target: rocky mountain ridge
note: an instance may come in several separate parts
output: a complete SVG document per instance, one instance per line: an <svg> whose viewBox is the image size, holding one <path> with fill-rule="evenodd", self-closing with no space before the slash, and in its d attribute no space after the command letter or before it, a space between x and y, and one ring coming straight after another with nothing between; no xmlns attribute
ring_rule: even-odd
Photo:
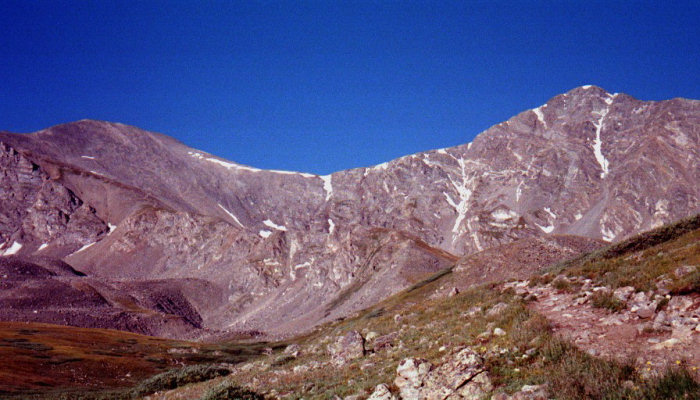
<svg viewBox="0 0 700 400"><path fill-rule="evenodd" d="M455 262L459 257L518 240L564 233L611 242L700 211L700 101L680 99L649 103L592 86L577 88L491 128L464 145L406 156L374 167L342 171L325 176L283 171L266 171L230 162L188 147L168 137L120 124L85 120L24 135L0 133L3 156L3 178L1 252L15 257L60 259L94 279L132 282L198 280L206 282L208 295L189 293L183 295L202 321L201 326L218 331L263 331L275 334L291 334L362 309ZM72 216L59 231L48 235L42 225L47 215ZM5 182L20 182L26 193L18 203ZM43 189L52 193L47 201L38 200ZM71 221L81 227L78 234L71 233ZM24 184L31 168L31 184ZM36 221L25 228L25 220Z"/></svg>

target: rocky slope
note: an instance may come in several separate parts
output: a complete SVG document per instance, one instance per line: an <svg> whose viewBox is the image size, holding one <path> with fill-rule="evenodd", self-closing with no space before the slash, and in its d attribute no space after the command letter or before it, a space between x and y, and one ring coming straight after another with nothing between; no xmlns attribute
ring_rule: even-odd
<svg viewBox="0 0 700 400"><path fill-rule="evenodd" d="M264 331L276 334L295 333L370 305L453 263L458 257L520 239L567 234L612 241L700 211L700 101L682 99L649 103L594 87L582 87L555 97L540 107L522 113L480 134L472 143L403 157L378 166L338 172L327 176L281 171L266 171L233 163L188 147L168 137L125 125L85 120L24 135L1 133L4 185L1 202L0 252L19 257L45 256L62 260L95 280L140 282L158 280L167 292L184 278L205 281L207 294L182 288L181 294L201 318L201 326L215 330Z"/></svg>
<svg viewBox="0 0 700 400"><path fill-rule="evenodd" d="M346 400L443 399L545 400L550 399L698 399L700 385L700 215L674 224L577 257L545 266L545 270L516 279L473 286L458 293L444 293L441 287L451 285L463 271L448 269L395 296L346 319L322 325L311 334L296 338L256 359L230 367L230 376L152 395L152 399L166 400L186 397L210 400L224 388L242 386L273 399L342 399ZM494 271L507 274L511 263L496 259ZM486 250L459 261L480 259L494 253Z"/></svg>

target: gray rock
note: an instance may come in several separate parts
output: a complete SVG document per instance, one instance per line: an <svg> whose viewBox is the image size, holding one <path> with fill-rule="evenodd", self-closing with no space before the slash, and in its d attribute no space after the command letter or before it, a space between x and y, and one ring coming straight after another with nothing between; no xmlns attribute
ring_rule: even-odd
<svg viewBox="0 0 700 400"><path fill-rule="evenodd" d="M373 393L366 400L395 400L396 398L390 391L388 386L385 384L380 384L375 387Z"/></svg>
<svg viewBox="0 0 700 400"><path fill-rule="evenodd" d="M400 390L401 399L480 399L487 395L493 388L487 372L484 368L482 358L475 352L469 348L465 348L454 354L446 356L439 367L432 369L430 363L424 360L416 359L405 359L399 366L395 383Z"/></svg>
<svg viewBox="0 0 700 400"><path fill-rule="evenodd" d="M630 286L625 286L627 287L621 287L614 290L613 295L619 300L623 302L626 302L635 291L635 288Z"/></svg>
<svg viewBox="0 0 700 400"><path fill-rule="evenodd" d="M651 307L642 307L637 310L636 313L639 318L646 319L650 318L654 315L655 309Z"/></svg>
<svg viewBox="0 0 700 400"><path fill-rule="evenodd" d="M689 274L693 273L697 270L697 266L691 265L685 265L680 267L679 267L674 270L674 275L678 278L682 278Z"/></svg>
<svg viewBox="0 0 700 400"><path fill-rule="evenodd" d="M328 346L333 363L337 365L343 365L350 361L361 358L363 357L365 352L364 343L364 339L360 333L356 331L349 331L346 335L340 337L333 343Z"/></svg>

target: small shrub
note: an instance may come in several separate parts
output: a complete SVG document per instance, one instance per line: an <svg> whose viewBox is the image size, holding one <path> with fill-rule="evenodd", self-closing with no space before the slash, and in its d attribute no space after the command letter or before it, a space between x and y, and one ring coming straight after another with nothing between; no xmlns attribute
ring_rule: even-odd
<svg viewBox="0 0 700 400"><path fill-rule="evenodd" d="M621 301L613 295L610 291L601 290L593 293L591 297L591 303L594 307L601 308L605 308L610 310L614 312L618 312L622 310L626 307L625 303Z"/></svg>
<svg viewBox="0 0 700 400"><path fill-rule="evenodd" d="M674 368L666 371L664 375L648 383L644 389L644 394L642 398L651 400L654 399L692 399L696 400L700 399L700 384L694 380L687 370L679 368Z"/></svg>
<svg viewBox="0 0 700 400"><path fill-rule="evenodd" d="M230 374L230 372L227 368L202 365L196 365L168 371L154 376L142 382L132 390L132 396L137 397L163 390L169 390L192 383L196 383L205 381Z"/></svg>
<svg viewBox="0 0 700 400"><path fill-rule="evenodd" d="M573 290L571 282L567 278L562 276L559 276L552 281L552 286L556 289L560 291L568 292L572 292Z"/></svg>
<svg viewBox="0 0 700 400"><path fill-rule="evenodd" d="M230 399L245 400L264 400L264 396L244 388L238 386L232 382L224 382L208 390L200 400L226 400Z"/></svg>
<svg viewBox="0 0 700 400"><path fill-rule="evenodd" d="M276 366L281 366L286 364L290 362L296 358L292 355L281 355L271 362L271 366L275 367Z"/></svg>

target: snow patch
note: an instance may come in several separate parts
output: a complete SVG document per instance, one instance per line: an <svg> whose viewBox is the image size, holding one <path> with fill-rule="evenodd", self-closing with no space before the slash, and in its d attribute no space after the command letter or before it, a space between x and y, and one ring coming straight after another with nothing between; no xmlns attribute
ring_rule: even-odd
<svg viewBox="0 0 700 400"><path fill-rule="evenodd" d="M81 158L86 159L94 160L95 158L94 156L90 156L82 155Z"/></svg>
<svg viewBox="0 0 700 400"><path fill-rule="evenodd" d="M244 225L240 222L236 216L219 203L218 202L218 206L225 212L239 225L244 228Z"/></svg>
<svg viewBox="0 0 700 400"><path fill-rule="evenodd" d="M491 213L491 215L495 220L500 221L504 221L515 217L517 214L511 210L505 211L507 210L499 209Z"/></svg>
<svg viewBox="0 0 700 400"><path fill-rule="evenodd" d="M583 85L582 88L585 89L589 89L593 86L591 85Z"/></svg>
<svg viewBox="0 0 700 400"><path fill-rule="evenodd" d="M259 234L262 238L268 238L272 233L271 231L265 230L261 230L260 229Z"/></svg>
<svg viewBox="0 0 700 400"><path fill-rule="evenodd" d="M309 267L311 266L311 262L310 261L306 261L306 262L299 264L296 265L292 268L295 270L297 270L303 268Z"/></svg>
<svg viewBox="0 0 700 400"><path fill-rule="evenodd" d="M202 153L189 151L188 154L193 157L200 160L206 161L222 166L229 170L233 169L237 170L253 172L262 172L264 171L272 173L290 175L298 175L307 178L313 178L317 176L313 174L292 171L274 170L263 170L258 168L246 166L234 163L211 157L205 157Z"/></svg>
<svg viewBox="0 0 700 400"><path fill-rule="evenodd" d="M3 256L10 256L16 254L23 246L22 244L16 241L14 241L12 245L1 254Z"/></svg>
<svg viewBox="0 0 700 400"><path fill-rule="evenodd" d="M547 233L551 233L554 229L554 227L555 226L551 225L544 227L536 223L535 224L536 226L540 228L543 232Z"/></svg>
<svg viewBox="0 0 700 400"><path fill-rule="evenodd" d="M325 201L329 201L333 193L332 180L332 175L326 175L322 176L319 176L320 180L321 178L323 182L323 187L326 194Z"/></svg>
<svg viewBox="0 0 700 400"><path fill-rule="evenodd" d="M112 232L116 229L116 225L114 225L108 222L107 224L109 229L110 234Z"/></svg>
<svg viewBox="0 0 700 400"><path fill-rule="evenodd" d="M271 228L282 231L286 231L288 229L284 226L278 225L269 219L268 219L264 221L263 224Z"/></svg>
<svg viewBox="0 0 700 400"><path fill-rule="evenodd" d="M544 105L531 110L534 112L538 119L541 124L546 128L547 126L546 121L545 123L544 116L542 110L542 108L546 107L546 104Z"/></svg>
<svg viewBox="0 0 700 400"><path fill-rule="evenodd" d="M330 218L329 217L327 221L329 225L329 234L331 234L333 233L335 229L335 225L332 219Z"/></svg>
<svg viewBox="0 0 700 400"><path fill-rule="evenodd" d="M267 170L267 172L289 175L297 175L301 176L305 178L314 178L318 176L313 174L300 172L293 171L275 170ZM262 171L264 170L260 170L258 171Z"/></svg>
<svg viewBox="0 0 700 400"><path fill-rule="evenodd" d="M48 243L44 243L42 244L41 244L37 251L40 251L44 249L48 246Z"/></svg>
<svg viewBox="0 0 700 400"><path fill-rule="evenodd" d="M574 216L576 221L580 220L582 218L582 214L580 213L578 213Z"/></svg>
<svg viewBox="0 0 700 400"><path fill-rule="evenodd" d="M384 163L379 164L372 167L371 169L374 170L386 170L388 167L388 162L384 162Z"/></svg>
<svg viewBox="0 0 700 400"><path fill-rule="evenodd" d="M439 154L445 154L446 156L447 152L443 147L442 149L438 149L437 152Z"/></svg>
<svg viewBox="0 0 700 400"><path fill-rule="evenodd" d="M603 226L601 228L601 234L604 236L601 238L605 241L610 242L615 239L616 235L613 231L608 229Z"/></svg>
<svg viewBox="0 0 700 400"><path fill-rule="evenodd" d="M81 252L94 245L97 242L94 242L87 244L80 248L80 249L73 253L71 254L76 254Z"/></svg>
<svg viewBox="0 0 700 400"><path fill-rule="evenodd" d="M545 211L554 219L558 218L557 217L551 210L549 207L545 207L544 210Z"/></svg>

